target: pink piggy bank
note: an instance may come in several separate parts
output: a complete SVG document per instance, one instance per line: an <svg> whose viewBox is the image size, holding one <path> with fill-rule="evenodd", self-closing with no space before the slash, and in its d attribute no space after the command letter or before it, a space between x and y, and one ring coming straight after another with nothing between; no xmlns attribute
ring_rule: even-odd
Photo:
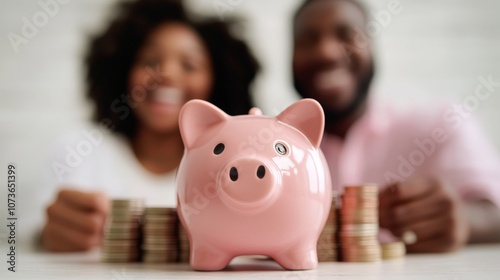
<svg viewBox="0 0 500 280"><path fill-rule="evenodd" d="M189 101L181 110L179 123L185 151L176 176L178 207L178 214L190 240L190 265L197 270L219 270L225 268L234 257L242 255L265 255L271 257L284 268L293 270L314 269L317 265L316 247L318 238L326 222L331 203L331 183L328 166L319 148L324 128L324 115L319 103L311 99L304 99L293 104L276 117L262 116L257 108L250 110L250 115L230 116L208 102L197 100Z"/></svg>

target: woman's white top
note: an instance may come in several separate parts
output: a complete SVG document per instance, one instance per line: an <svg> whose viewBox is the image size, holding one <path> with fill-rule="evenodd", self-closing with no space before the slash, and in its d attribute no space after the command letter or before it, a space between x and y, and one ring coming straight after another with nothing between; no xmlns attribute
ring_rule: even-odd
<svg viewBox="0 0 500 280"><path fill-rule="evenodd" d="M91 128L80 131L64 138L59 145L54 159L51 164L53 178L52 180L56 190L62 187L91 191L101 190L107 193L111 199L116 198L143 198L147 206L176 207L175 172L161 175L154 174L148 171L142 166L133 153L130 142L125 137L112 132L104 131L97 128Z"/></svg>

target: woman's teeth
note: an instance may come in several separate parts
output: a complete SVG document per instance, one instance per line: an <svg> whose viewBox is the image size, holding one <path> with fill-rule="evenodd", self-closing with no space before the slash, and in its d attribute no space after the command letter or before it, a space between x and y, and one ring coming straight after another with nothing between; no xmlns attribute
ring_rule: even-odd
<svg viewBox="0 0 500 280"><path fill-rule="evenodd" d="M172 105L181 105L183 101L183 95L180 89L171 87L163 87L153 91L151 95L152 101L165 104Z"/></svg>
<svg viewBox="0 0 500 280"><path fill-rule="evenodd" d="M350 72L345 69L335 69L321 72L317 74L314 80L314 85L316 89L321 90L327 90L342 87L348 83L351 78Z"/></svg>

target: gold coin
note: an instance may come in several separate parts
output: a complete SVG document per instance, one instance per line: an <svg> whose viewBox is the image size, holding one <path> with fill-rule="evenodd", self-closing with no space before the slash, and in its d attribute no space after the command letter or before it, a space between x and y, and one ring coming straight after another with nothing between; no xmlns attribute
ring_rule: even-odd
<svg viewBox="0 0 500 280"><path fill-rule="evenodd" d="M379 228L379 227L378 223L365 223L363 224L347 224L342 226L342 230L347 231L351 231L370 230L378 230Z"/></svg>
<svg viewBox="0 0 500 280"><path fill-rule="evenodd" d="M110 212L118 213L129 212L138 212L143 213L144 211L144 206L140 204L135 205L131 204L130 205L124 206L113 206L110 208Z"/></svg>
<svg viewBox="0 0 500 280"><path fill-rule="evenodd" d="M126 207L130 205L144 205L144 201L143 199L135 198L133 199L112 199L110 203L112 207L113 206L122 207Z"/></svg>
<svg viewBox="0 0 500 280"><path fill-rule="evenodd" d="M154 257L144 256L142 261L145 263L174 263L178 262L178 258L177 256L173 257Z"/></svg>
<svg viewBox="0 0 500 280"><path fill-rule="evenodd" d="M341 224L353 224L352 220L353 221L361 221L370 220L375 222L358 222L357 224L376 223L378 223L378 215L368 214L364 214L366 215L342 215L340 219Z"/></svg>
<svg viewBox="0 0 500 280"><path fill-rule="evenodd" d="M378 195L375 193L357 193L351 192L353 193L347 193L342 196L342 206L344 206L344 202L349 201L355 200L356 201L376 200L378 204Z"/></svg>
<svg viewBox="0 0 500 280"><path fill-rule="evenodd" d="M320 234L320 236L334 236L337 231L335 230L337 229L325 229L327 230L323 230Z"/></svg>
<svg viewBox="0 0 500 280"><path fill-rule="evenodd" d="M368 246L362 246L360 247L348 247L346 248L342 247L342 253L345 255L355 256L360 255L379 255L382 253L381 252L380 248L372 248L371 246L367 248L364 248Z"/></svg>
<svg viewBox="0 0 500 280"><path fill-rule="evenodd" d="M131 206L117 206L111 207L109 212L112 213L124 213L128 212L142 214L144 213L144 209L142 206L138 205L134 206L130 205Z"/></svg>
<svg viewBox="0 0 500 280"><path fill-rule="evenodd" d="M378 240L377 235L371 235L367 236L339 236L339 240L342 242L346 242L353 241L351 242L366 241L372 241L378 243Z"/></svg>
<svg viewBox="0 0 500 280"><path fill-rule="evenodd" d="M349 208L343 207L340 212L342 216L348 216L346 215L354 216L358 216L373 215L377 216L378 214L378 209L374 208L375 209L356 208Z"/></svg>
<svg viewBox="0 0 500 280"><path fill-rule="evenodd" d="M169 248L176 247L177 245L177 241L175 240L168 240L170 241L160 242L155 242L147 241L143 242L144 247L145 246L152 247L157 247L162 248L160 247Z"/></svg>
<svg viewBox="0 0 500 280"><path fill-rule="evenodd" d="M360 212L362 213L350 212L345 212L347 213L341 215L340 220L341 224L343 224L347 223L352 224L353 221L363 221L368 220L373 221L375 222L357 222L362 224L367 223L378 223L378 213Z"/></svg>
<svg viewBox="0 0 500 280"><path fill-rule="evenodd" d="M367 196L360 196L356 193L347 193L342 197L341 202L342 200L342 205L345 205L346 202L361 203L378 203L378 197L377 195Z"/></svg>
<svg viewBox="0 0 500 280"><path fill-rule="evenodd" d="M337 244L335 240L320 240L317 242L317 246L323 248L333 248L337 246Z"/></svg>
<svg viewBox="0 0 500 280"><path fill-rule="evenodd" d="M141 248L141 249L145 251L156 252L177 252L178 248L178 244L174 243L168 244L148 244L144 243Z"/></svg>
<svg viewBox="0 0 500 280"><path fill-rule="evenodd" d="M324 243L336 243L336 238L332 236L320 236L320 238L318 238L318 244L319 242Z"/></svg>
<svg viewBox="0 0 500 280"><path fill-rule="evenodd" d="M403 258L406 253L406 248L404 243L402 242L391 242L393 243L389 243L381 244L382 254L382 258L385 259L390 259Z"/></svg>
<svg viewBox="0 0 500 280"><path fill-rule="evenodd" d="M343 218L342 223L343 225L352 224L357 224L370 223L374 223L378 222L378 217L366 217L362 218Z"/></svg>
<svg viewBox="0 0 500 280"><path fill-rule="evenodd" d="M343 257L342 260L344 262L380 262L382 258L378 257Z"/></svg>
<svg viewBox="0 0 500 280"><path fill-rule="evenodd" d="M105 235L114 234L129 234L138 235L139 231L139 229L137 228L123 228L107 227L106 229L105 227L104 233Z"/></svg>
<svg viewBox="0 0 500 280"><path fill-rule="evenodd" d="M177 215L177 210L176 208L166 207L146 207L144 211L145 213L145 215Z"/></svg>
<svg viewBox="0 0 500 280"><path fill-rule="evenodd" d="M371 246L379 243L376 241L341 241L341 243L340 243L342 247L357 246Z"/></svg>
<svg viewBox="0 0 500 280"><path fill-rule="evenodd" d="M136 240L114 240L104 239L102 245L105 246L121 246L123 247L134 246L138 244L138 241Z"/></svg>
<svg viewBox="0 0 500 280"><path fill-rule="evenodd" d="M140 224L136 222L107 222L105 228L121 229L125 230L128 229L135 230L139 228Z"/></svg>
<svg viewBox="0 0 500 280"><path fill-rule="evenodd" d="M378 235L378 229L367 229L351 230L341 229L339 236L343 237L344 236L374 236Z"/></svg>
<svg viewBox="0 0 500 280"><path fill-rule="evenodd" d="M174 258L174 259L178 257L178 255L176 251L168 252L147 251L145 251L143 255L143 257L147 257L153 259L161 259Z"/></svg>
<svg viewBox="0 0 500 280"><path fill-rule="evenodd" d="M137 232L107 232L106 234L105 232L104 238L109 240L126 239L136 239L139 237L139 233Z"/></svg>
<svg viewBox="0 0 500 280"><path fill-rule="evenodd" d="M348 185L344 186L344 193L347 192L378 192L378 188L377 184L371 183L366 183L368 184L354 185Z"/></svg>
<svg viewBox="0 0 500 280"><path fill-rule="evenodd" d="M378 223L378 217L377 215L373 215L369 214L371 215L356 215L358 216L352 215L342 215L340 220L342 224L346 223L353 224L348 222L355 221L373 220L376 222L360 222L357 224L372 223Z"/></svg>
<svg viewBox="0 0 500 280"><path fill-rule="evenodd" d="M354 209L373 209L378 208L378 203L376 200L372 201L359 200L351 199L346 199L345 201L344 199L343 205L345 208Z"/></svg>
<svg viewBox="0 0 500 280"><path fill-rule="evenodd" d="M107 244L102 245L102 251L113 252L136 252L138 249L138 244L127 245L123 246Z"/></svg>
<svg viewBox="0 0 500 280"><path fill-rule="evenodd" d="M145 242L143 243L156 244L163 244L167 242L178 242L179 240L176 236L172 235L173 236L162 236L148 235L144 235L143 241Z"/></svg>
<svg viewBox="0 0 500 280"><path fill-rule="evenodd" d="M127 213L127 215L113 216L108 216L107 221L107 223L111 224L124 223L135 223L139 224L142 217L141 215L133 214L128 215Z"/></svg>
<svg viewBox="0 0 500 280"><path fill-rule="evenodd" d="M357 192L352 191L348 192L345 192L342 196L341 200L340 200L342 203L343 204L345 200L353 199L356 200L378 200L378 193L376 192Z"/></svg>
<svg viewBox="0 0 500 280"><path fill-rule="evenodd" d="M169 224L176 225L177 223L177 222L176 218L167 217L161 216L144 216L144 223L147 224Z"/></svg>
<svg viewBox="0 0 500 280"><path fill-rule="evenodd" d="M137 254L132 254L114 253L103 253L105 252L101 253L101 260L105 262L132 262L137 261Z"/></svg>
<svg viewBox="0 0 500 280"><path fill-rule="evenodd" d="M144 223L144 228L146 231L149 230L171 230L176 231L177 229L176 225L175 223L169 224L164 223L160 223L154 224L156 223L150 224L152 223L146 223L145 225Z"/></svg>
<svg viewBox="0 0 500 280"><path fill-rule="evenodd" d="M380 260L381 258L381 254L380 252L376 253L351 253L343 251L342 250L342 255L343 259L352 259L350 260L357 259L359 260L364 259L373 259Z"/></svg>

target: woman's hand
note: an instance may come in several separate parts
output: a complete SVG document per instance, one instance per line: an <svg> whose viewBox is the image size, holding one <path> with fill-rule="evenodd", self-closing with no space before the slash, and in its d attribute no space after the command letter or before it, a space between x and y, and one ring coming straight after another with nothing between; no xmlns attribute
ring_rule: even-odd
<svg viewBox="0 0 500 280"><path fill-rule="evenodd" d="M109 209L109 203L106 195L98 192L92 193L69 189L60 190L56 199L47 209L47 221L42 234L42 243L45 248L51 251L64 252L89 250L101 244L103 236L103 231L105 222Z"/></svg>

